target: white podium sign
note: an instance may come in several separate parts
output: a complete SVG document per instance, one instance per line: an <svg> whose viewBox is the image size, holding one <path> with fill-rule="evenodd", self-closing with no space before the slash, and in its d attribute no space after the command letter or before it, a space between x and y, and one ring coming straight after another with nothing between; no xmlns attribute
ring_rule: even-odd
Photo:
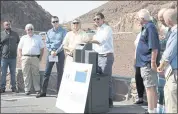
<svg viewBox="0 0 178 114"><path fill-rule="evenodd" d="M65 66L63 75L60 88L57 99L56 103L56 107L62 110L66 113L84 113L85 109L85 108L87 97L89 86L91 74L92 68L92 64L88 64L71 62L70 61L70 65L69 62L65 65Z"/></svg>

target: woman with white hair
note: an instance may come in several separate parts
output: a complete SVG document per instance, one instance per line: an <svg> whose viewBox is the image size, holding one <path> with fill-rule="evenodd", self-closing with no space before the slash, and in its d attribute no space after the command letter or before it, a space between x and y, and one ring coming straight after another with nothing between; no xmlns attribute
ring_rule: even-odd
<svg viewBox="0 0 178 114"><path fill-rule="evenodd" d="M21 59L22 69L24 80L25 90L25 94L28 95L30 94L31 87L33 81L33 85L35 90L37 94L38 95L40 91L40 79L39 68L39 64L43 54L44 48L44 44L42 39L40 35L38 35L34 34L34 26L32 24L28 24L25 26L25 30L27 34L27 35L22 36L19 43L18 47L18 51L20 59Z"/></svg>

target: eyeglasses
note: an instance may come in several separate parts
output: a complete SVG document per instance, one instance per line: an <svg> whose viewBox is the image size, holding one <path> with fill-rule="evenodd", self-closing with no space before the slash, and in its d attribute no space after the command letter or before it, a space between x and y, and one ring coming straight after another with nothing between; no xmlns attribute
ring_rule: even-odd
<svg viewBox="0 0 178 114"><path fill-rule="evenodd" d="M79 22L75 22L72 24L79 24Z"/></svg>
<svg viewBox="0 0 178 114"><path fill-rule="evenodd" d="M5 26L10 26L10 24L6 24Z"/></svg>
<svg viewBox="0 0 178 114"><path fill-rule="evenodd" d="M34 29L30 28L32 29L27 29L27 31L32 31Z"/></svg>
<svg viewBox="0 0 178 114"><path fill-rule="evenodd" d="M99 18L95 18L92 20L96 21L97 19L97 21L101 19Z"/></svg>
<svg viewBox="0 0 178 114"><path fill-rule="evenodd" d="M60 21L52 21L52 23L58 23Z"/></svg>

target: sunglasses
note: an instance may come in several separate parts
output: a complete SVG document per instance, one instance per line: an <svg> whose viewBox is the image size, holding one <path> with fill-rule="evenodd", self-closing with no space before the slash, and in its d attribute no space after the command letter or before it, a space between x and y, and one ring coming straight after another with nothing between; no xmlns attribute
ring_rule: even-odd
<svg viewBox="0 0 178 114"><path fill-rule="evenodd" d="M97 21L101 19L99 18L95 18L92 20L96 21L97 19Z"/></svg>
<svg viewBox="0 0 178 114"><path fill-rule="evenodd" d="M58 23L60 21L52 21L52 23Z"/></svg>
<svg viewBox="0 0 178 114"><path fill-rule="evenodd" d="M79 22L75 22L72 24L79 24Z"/></svg>

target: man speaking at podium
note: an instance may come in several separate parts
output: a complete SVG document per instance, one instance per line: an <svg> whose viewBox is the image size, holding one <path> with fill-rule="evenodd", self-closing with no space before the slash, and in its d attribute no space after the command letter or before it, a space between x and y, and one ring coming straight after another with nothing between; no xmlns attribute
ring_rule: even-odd
<svg viewBox="0 0 178 114"><path fill-rule="evenodd" d="M93 46L93 50L95 50L98 54L98 73L103 74L110 76L109 89L109 106L110 108L113 107L113 103L112 88L112 77L111 79L112 71L112 67L114 60L114 55L113 38L112 31L111 27L106 24L104 20L105 18L103 14L101 13L97 13L96 15L95 13L94 19L93 19L97 28L96 33L93 37L93 39L88 43L94 43Z"/></svg>

